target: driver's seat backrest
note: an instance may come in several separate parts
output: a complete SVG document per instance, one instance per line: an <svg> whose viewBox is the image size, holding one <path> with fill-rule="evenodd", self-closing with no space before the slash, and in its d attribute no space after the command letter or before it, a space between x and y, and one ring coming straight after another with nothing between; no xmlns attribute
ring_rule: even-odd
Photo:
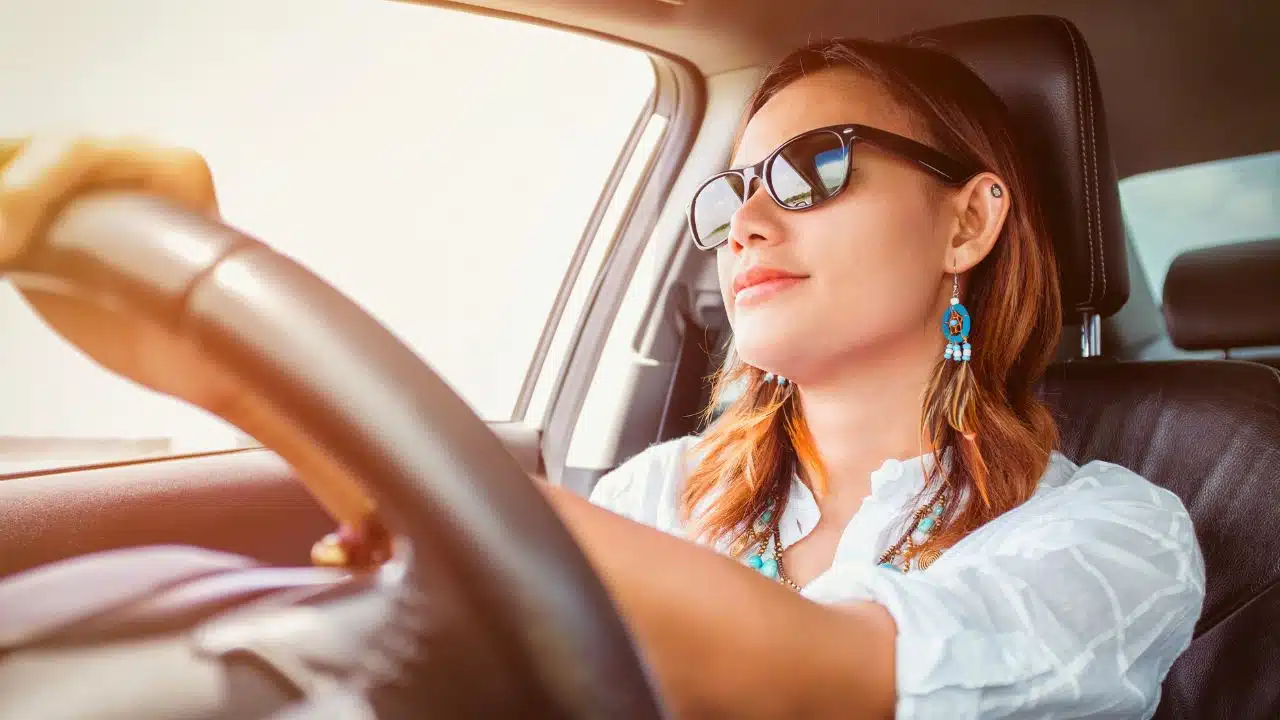
<svg viewBox="0 0 1280 720"><path fill-rule="evenodd" d="M1265 365L1231 361L1188 361L1155 363L1076 362L1056 366L1047 377L1042 394L1059 419L1063 453L1080 463L1099 459L1123 465L1175 492L1190 511L1207 569L1206 598L1191 646L1175 663L1164 684L1164 692L1157 718L1280 718L1280 504L1280 373Z"/></svg>
<svg viewBox="0 0 1280 720"><path fill-rule="evenodd" d="M1079 464L1099 458L1124 465L1176 493L1189 509L1206 562L1206 599L1194 640L1166 677L1158 718L1280 718L1280 411L1280 376L1266 366L1238 362L1118 363L1083 361L1056 366L1046 380L1043 393L1059 418L1065 454ZM973 22L922 32L907 40L946 51L971 68L1002 98L1011 113L1020 146L1039 182L1058 261L1067 321L1079 322L1083 315L1109 316L1123 306L1128 294L1125 237L1097 75L1083 36L1071 22L1056 17L1021 16Z"/></svg>

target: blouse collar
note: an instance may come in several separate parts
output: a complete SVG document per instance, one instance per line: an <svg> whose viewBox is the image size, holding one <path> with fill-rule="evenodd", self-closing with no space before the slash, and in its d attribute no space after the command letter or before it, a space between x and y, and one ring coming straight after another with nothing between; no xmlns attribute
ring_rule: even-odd
<svg viewBox="0 0 1280 720"><path fill-rule="evenodd" d="M924 489L929 471L934 465L934 457L931 453L904 460L891 458L884 461L881 466L870 474L870 493L864 504L878 509L884 515L899 515L906 509L906 505ZM808 535L816 527L821 515L818 504L810 489L797 475L793 475L787 507L779 529L783 546L788 546Z"/></svg>

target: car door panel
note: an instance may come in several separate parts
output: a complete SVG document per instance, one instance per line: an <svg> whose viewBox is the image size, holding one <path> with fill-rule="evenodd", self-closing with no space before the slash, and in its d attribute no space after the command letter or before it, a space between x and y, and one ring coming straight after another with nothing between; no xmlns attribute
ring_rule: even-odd
<svg viewBox="0 0 1280 720"><path fill-rule="evenodd" d="M47 473L0 477L0 577L28 568L90 552L150 544L187 544L246 555L274 565L307 565L312 544L335 526L283 459L262 448ZM539 433L511 422L492 426L522 466L533 476L540 468Z"/></svg>

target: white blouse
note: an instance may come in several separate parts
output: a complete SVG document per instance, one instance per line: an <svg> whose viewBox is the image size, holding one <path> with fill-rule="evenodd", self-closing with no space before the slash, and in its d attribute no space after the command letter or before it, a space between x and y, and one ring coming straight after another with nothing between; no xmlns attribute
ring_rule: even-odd
<svg viewBox="0 0 1280 720"><path fill-rule="evenodd" d="M897 718L1151 717L1158 705L1161 683L1176 657L1189 645L1204 596L1205 570L1190 518L1177 496L1116 465L1095 461L1081 468L1055 452L1032 498L969 535L944 553L927 570L905 573L875 566L878 556L896 540L912 499L925 483L925 459L889 460L871 475L871 492L841 534L832 566L802 589L803 595L822 604L866 599L884 606L897 622L896 666ZM686 437L651 447L602 478L590 497L593 503L676 536L690 537L678 516L679 494L696 458L688 456L698 438ZM784 548L806 536L819 521L819 509L807 486L795 477L779 530Z"/></svg>

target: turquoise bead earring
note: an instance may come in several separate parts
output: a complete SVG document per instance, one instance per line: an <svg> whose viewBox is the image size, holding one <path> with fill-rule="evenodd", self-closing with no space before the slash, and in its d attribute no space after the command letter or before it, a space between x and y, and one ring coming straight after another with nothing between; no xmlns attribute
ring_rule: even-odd
<svg viewBox="0 0 1280 720"><path fill-rule="evenodd" d="M942 333L948 341L944 354L944 359L959 362L969 362L972 357L972 348L968 340L971 329L971 317L967 309L960 301L958 289L958 275L953 269L953 291L949 306L944 312L941 322Z"/></svg>

